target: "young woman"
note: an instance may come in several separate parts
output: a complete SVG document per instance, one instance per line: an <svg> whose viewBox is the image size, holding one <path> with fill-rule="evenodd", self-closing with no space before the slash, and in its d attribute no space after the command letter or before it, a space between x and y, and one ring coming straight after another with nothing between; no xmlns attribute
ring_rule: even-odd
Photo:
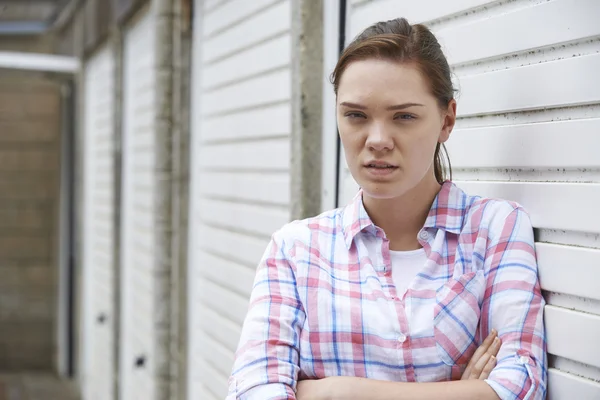
<svg viewBox="0 0 600 400"><path fill-rule="evenodd" d="M447 179L442 149L456 121L456 105L449 66L434 35L423 25L410 25L405 19L395 19L368 27L343 53L333 74L339 132L351 173L362 189L349 205L307 220L292 222L274 234L258 270L230 382L229 399L494 399L545 399L547 360L542 316L544 303L539 286L532 228L528 215L517 203L469 196Z"/></svg>

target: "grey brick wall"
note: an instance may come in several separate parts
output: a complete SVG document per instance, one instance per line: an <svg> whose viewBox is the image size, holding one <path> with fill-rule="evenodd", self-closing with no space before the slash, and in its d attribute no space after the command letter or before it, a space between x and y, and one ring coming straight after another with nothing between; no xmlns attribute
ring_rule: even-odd
<svg viewBox="0 0 600 400"><path fill-rule="evenodd" d="M60 94L58 85L41 80L10 75L0 78L0 370L51 369L54 361L57 270L55 246L56 241L59 172Z"/></svg>

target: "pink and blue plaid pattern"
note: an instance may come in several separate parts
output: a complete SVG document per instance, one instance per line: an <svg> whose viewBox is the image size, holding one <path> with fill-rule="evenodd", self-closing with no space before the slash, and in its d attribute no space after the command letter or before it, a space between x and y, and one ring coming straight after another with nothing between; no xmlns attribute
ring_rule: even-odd
<svg viewBox="0 0 600 400"><path fill-rule="evenodd" d="M451 182L446 182L434 202L425 224L417 236L429 259L403 297L399 297L392 280L389 244L383 231L372 223L363 206L361 193L347 206L310 219L290 223L274 234L259 266L231 377L228 399L295 399L296 381L343 375L402 382L431 382L458 379L477 347L494 327L503 341L497 364L487 381L502 399L545 399L547 368L543 322L544 301L539 286L532 228L529 217L519 205L505 201L469 196Z"/></svg>

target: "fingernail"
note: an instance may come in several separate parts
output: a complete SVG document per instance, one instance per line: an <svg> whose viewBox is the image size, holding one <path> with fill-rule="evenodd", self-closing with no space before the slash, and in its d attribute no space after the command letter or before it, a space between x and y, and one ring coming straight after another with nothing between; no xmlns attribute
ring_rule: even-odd
<svg viewBox="0 0 600 400"><path fill-rule="evenodd" d="M498 332L494 329L492 329L491 332L492 335L496 335L497 333Z"/></svg>
<svg viewBox="0 0 600 400"><path fill-rule="evenodd" d="M492 362L493 361L497 360L496 359L496 358L493 354L491 357Z"/></svg>
<svg viewBox="0 0 600 400"><path fill-rule="evenodd" d="M500 342L500 340L497 336L494 340L495 345L496 344Z"/></svg>

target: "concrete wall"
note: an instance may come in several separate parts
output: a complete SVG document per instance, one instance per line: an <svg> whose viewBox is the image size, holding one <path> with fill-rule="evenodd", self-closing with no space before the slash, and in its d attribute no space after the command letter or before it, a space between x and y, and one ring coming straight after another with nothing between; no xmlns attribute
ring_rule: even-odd
<svg viewBox="0 0 600 400"><path fill-rule="evenodd" d="M58 85L41 79L14 75L0 78L0 277L0 369L13 371L27 369L51 369L54 363L57 278L56 247L60 140L60 94Z"/></svg>

